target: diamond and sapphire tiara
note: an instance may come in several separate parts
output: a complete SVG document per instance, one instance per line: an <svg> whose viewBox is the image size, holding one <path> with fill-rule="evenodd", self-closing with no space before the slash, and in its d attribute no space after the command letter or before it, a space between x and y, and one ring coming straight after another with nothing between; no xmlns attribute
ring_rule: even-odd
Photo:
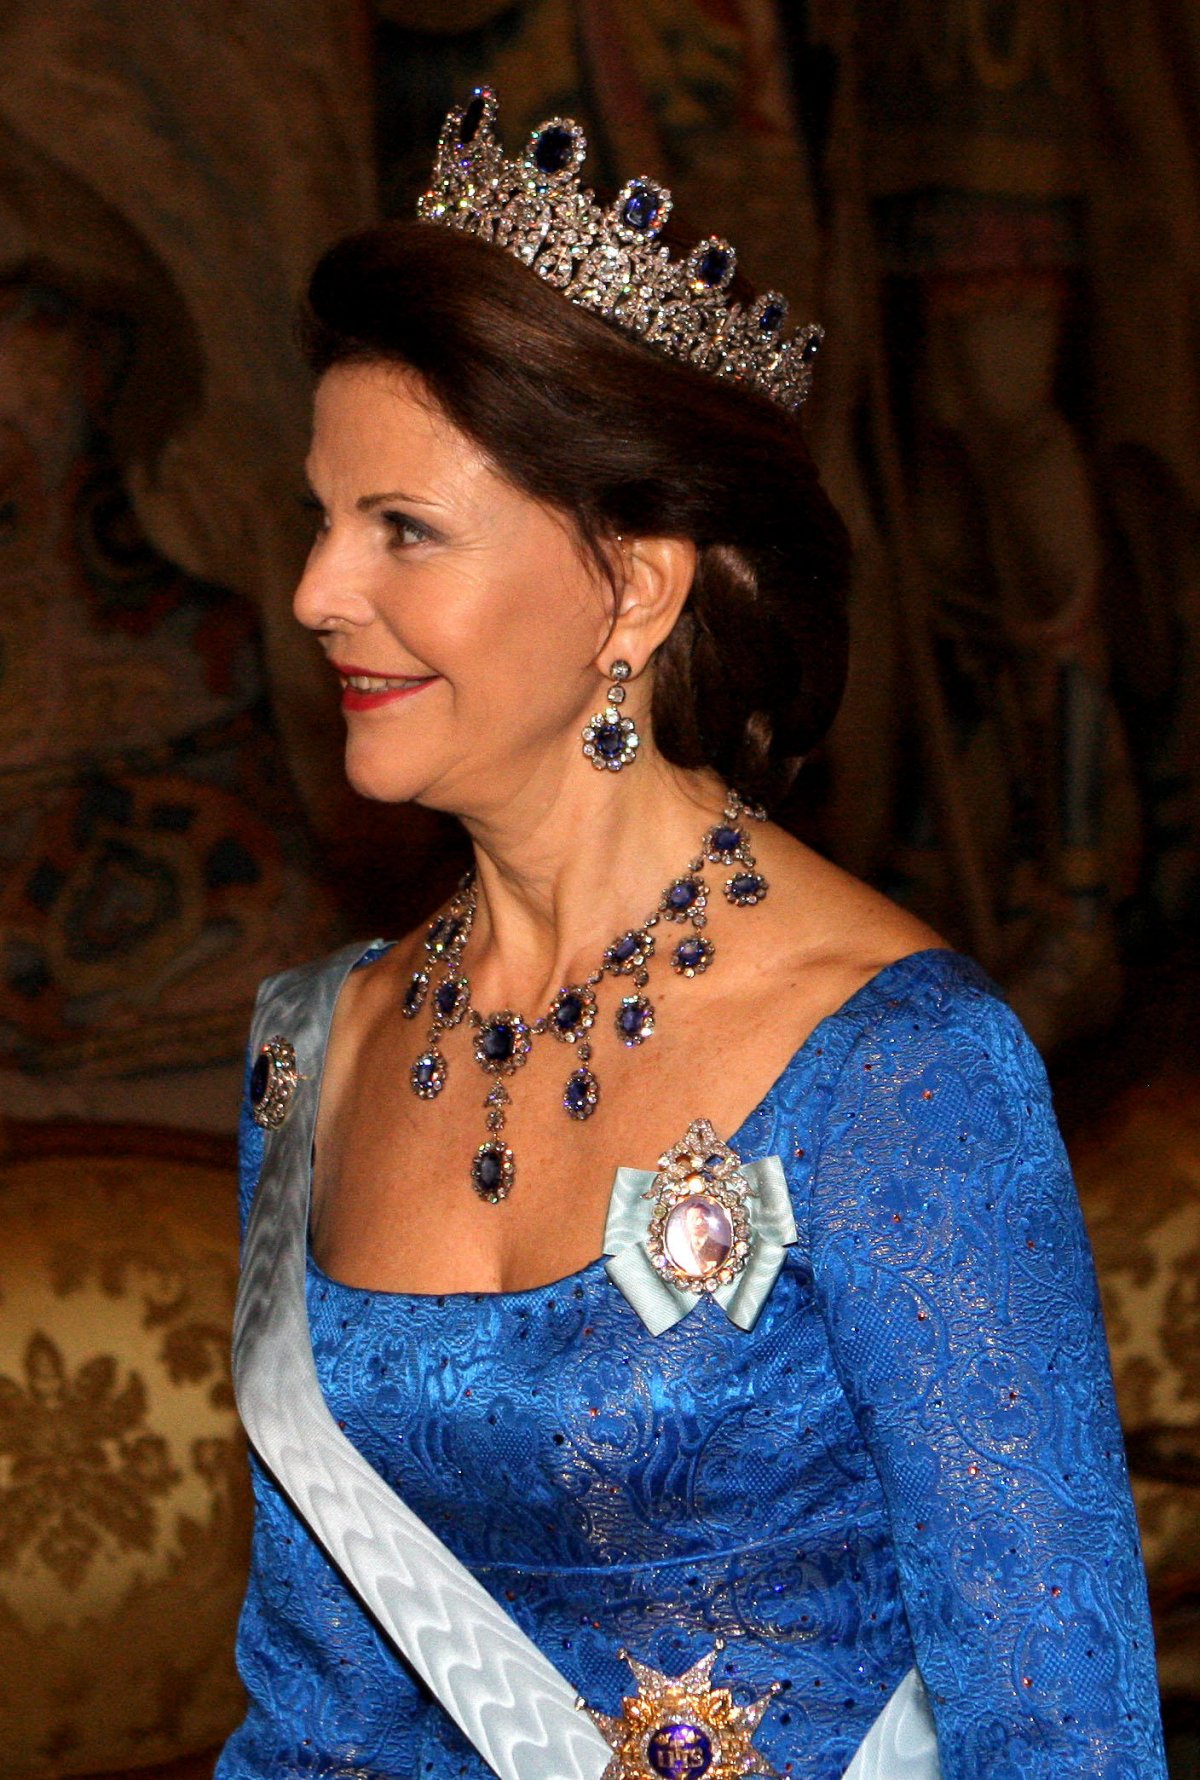
<svg viewBox="0 0 1200 1780"><path fill-rule="evenodd" d="M698 243L684 261L673 261L659 238L671 211L671 192L645 176L629 180L610 206L605 207L577 179L587 151L584 131L570 118L553 118L534 130L520 160L507 159L496 133L497 99L490 87L478 87L465 107L451 110L441 132L431 186L417 203L420 219L458 229L504 248L581 306L592 309L659 350L717 376L750 385L787 409L797 409L808 394L823 329L811 324L783 339L788 303L772 290L747 306L727 296L736 268L736 251L727 241L711 236Z"/></svg>

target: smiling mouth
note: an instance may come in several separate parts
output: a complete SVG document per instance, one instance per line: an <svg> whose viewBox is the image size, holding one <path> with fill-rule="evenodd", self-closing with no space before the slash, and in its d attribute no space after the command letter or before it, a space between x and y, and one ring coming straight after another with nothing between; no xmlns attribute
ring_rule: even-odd
<svg viewBox="0 0 1200 1780"><path fill-rule="evenodd" d="M413 678L394 678L363 674L339 672L339 677L344 688L348 688L362 692L378 692L405 689L420 685L433 676L428 676Z"/></svg>
<svg viewBox="0 0 1200 1780"><path fill-rule="evenodd" d="M387 706L414 694L426 686L436 682L439 676L390 676L367 672L353 665L330 662L340 680L342 709L349 712L367 712Z"/></svg>

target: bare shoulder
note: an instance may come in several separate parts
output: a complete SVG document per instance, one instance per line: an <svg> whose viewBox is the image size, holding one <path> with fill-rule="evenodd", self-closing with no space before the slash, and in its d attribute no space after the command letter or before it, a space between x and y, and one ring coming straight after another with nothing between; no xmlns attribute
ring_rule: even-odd
<svg viewBox="0 0 1200 1780"><path fill-rule="evenodd" d="M390 945L367 965L350 971L338 996L326 1059L326 1098L336 1097L338 1080L344 1072L352 1071L363 1048L394 1015L422 955L422 940L428 923L423 921L419 927Z"/></svg>
<svg viewBox="0 0 1200 1780"><path fill-rule="evenodd" d="M908 955L932 949L949 949L947 941L928 924L777 826L768 823L756 837L756 853L770 885L759 939L768 943L778 971L794 984L797 997L816 1010L831 1011L882 969Z"/></svg>

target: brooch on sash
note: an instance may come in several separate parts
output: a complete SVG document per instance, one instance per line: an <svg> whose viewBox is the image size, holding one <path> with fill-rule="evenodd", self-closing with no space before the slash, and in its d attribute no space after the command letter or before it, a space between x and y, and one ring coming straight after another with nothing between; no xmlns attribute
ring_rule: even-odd
<svg viewBox="0 0 1200 1780"><path fill-rule="evenodd" d="M252 1117L261 1128L274 1129L281 1125L287 1116L299 1079L295 1049L288 1040L280 1036L273 1036L262 1045L251 1071L249 1089Z"/></svg>
<svg viewBox="0 0 1200 1780"><path fill-rule="evenodd" d="M745 1163L704 1118L691 1122L682 1139L659 1157L658 1172L618 1168L605 1229L606 1272L654 1335L665 1332L705 1298L713 1298L740 1329L751 1329L783 1263L786 1247L798 1238L782 1161L777 1155Z"/></svg>
<svg viewBox="0 0 1200 1780"><path fill-rule="evenodd" d="M779 1685L747 1707L736 1706L728 1689L711 1686L711 1670L724 1641L718 1639L713 1650L675 1680L638 1661L623 1650L618 1653L629 1665L639 1686L637 1695L622 1701L622 1717L615 1718L588 1707L584 1709L614 1752L600 1780L738 1780L753 1774L772 1776L776 1773L750 1741Z"/></svg>

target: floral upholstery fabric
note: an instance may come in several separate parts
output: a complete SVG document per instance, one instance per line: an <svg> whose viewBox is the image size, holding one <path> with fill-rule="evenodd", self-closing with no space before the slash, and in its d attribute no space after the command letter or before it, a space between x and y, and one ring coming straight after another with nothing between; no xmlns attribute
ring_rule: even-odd
<svg viewBox="0 0 1200 1780"><path fill-rule="evenodd" d="M0 1737L2 1771L26 1779L142 1767L197 1753L217 1743L239 1716L241 1697L232 1659L233 1630L246 1572L249 1515L245 1459L230 1383L228 1346L237 1265L234 1173L215 1142L131 1133L46 1132L26 1127L0 1161Z"/></svg>

